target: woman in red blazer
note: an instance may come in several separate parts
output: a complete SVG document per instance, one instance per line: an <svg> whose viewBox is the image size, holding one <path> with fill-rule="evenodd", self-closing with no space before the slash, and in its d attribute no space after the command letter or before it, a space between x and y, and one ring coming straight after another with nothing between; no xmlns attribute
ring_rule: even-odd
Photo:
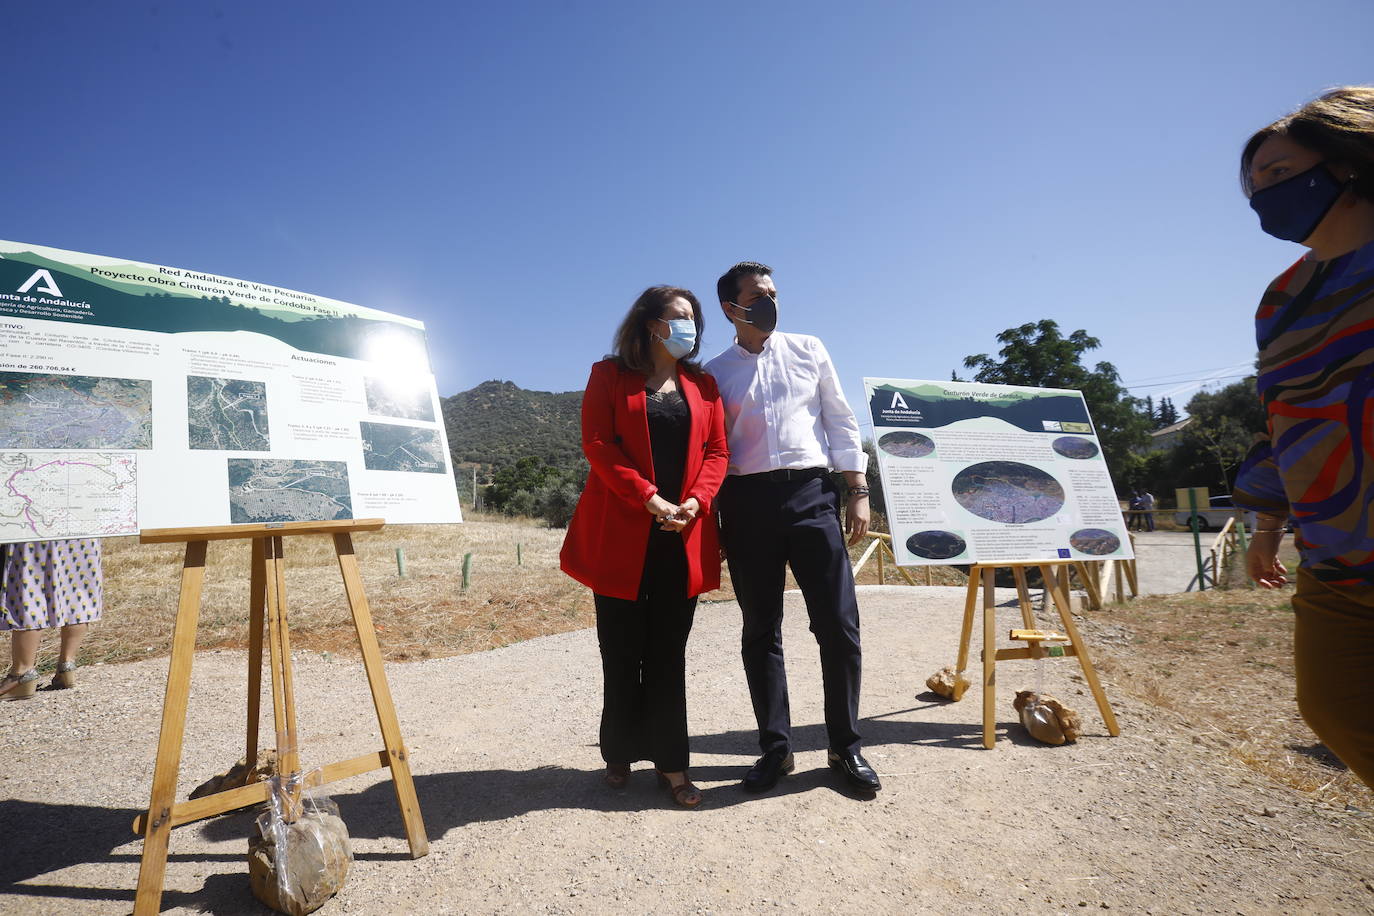
<svg viewBox="0 0 1374 916"><path fill-rule="evenodd" d="M723 408L714 380L694 362L704 318L697 298L685 289L662 286L648 289L635 302L614 337L614 355L593 365L582 403L582 447L592 469L569 526L561 553L561 569L593 590L604 679L600 742L608 784L617 789L627 785L632 762L648 758L677 804L689 808L698 806L702 795L689 780L685 685L685 650L699 593L719 587L720 565L716 522L711 510L728 465Z"/></svg>

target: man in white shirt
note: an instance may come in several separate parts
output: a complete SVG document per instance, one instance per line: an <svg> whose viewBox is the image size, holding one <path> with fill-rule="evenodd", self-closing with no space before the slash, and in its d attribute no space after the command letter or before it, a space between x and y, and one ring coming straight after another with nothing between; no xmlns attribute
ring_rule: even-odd
<svg viewBox="0 0 1374 916"><path fill-rule="evenodd" d="M848 553L838 511L840 496L828 469L842 471L847 485L845 524L852 545L866 534L870 518L865 473L867 462L854 413L845 401L837 373L822 342L813 336L776 332L777 294L768 265L742 261L720 278L717 291L725 315L734 325L736 342L705 365L717 381L725 407L730 459L727 478L717 499L722 541L743 619L742 654L763 753L741 783L747 791L764 792L794 768L790 730L790 714L781 632L785 570L789 564L802 591L821 656L829 765L842 773L849 784L867 793L880 790L880 779L860 753L861 739L857 731L861 662L858 610Z"/></svg>

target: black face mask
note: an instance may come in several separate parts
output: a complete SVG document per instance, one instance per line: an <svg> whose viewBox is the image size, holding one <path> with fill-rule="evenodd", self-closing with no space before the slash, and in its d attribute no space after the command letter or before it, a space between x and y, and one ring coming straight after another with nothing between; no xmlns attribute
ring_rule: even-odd
<svg viewBox="0 0 1374 916"><path fill-rule="evenodd" d="M745 312L747 317L741 319L763 333L770 333L776 328L777 320L777 304L776 293L772 296L763 296L758 299L749 307L742 306L737 303L730 303Z"/></svg>

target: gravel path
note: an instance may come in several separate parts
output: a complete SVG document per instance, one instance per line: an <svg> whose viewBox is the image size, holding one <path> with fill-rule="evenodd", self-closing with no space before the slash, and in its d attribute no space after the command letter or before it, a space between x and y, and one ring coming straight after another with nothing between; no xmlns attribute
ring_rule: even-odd
<svg viewBox="0 0 1374 916"><path fill-rule="evenodd" d="M923 678L955 657L962 589L888 587L862 588L867 753L886 785L874 800L856 799L825 769L818 664L799 596L789 595L787 626L798 771L769 796L747 796L735 786L757 751L737 647L739 610L731 603L702 604L689 650L694 776L706 798L699 812L676 811L644 771L619 795L600 785L596 733L600 677L595 636L588 630L536 639L501 650L388 667L432 845L428 858L409 860L392 791L377 773L334 784L357 858L346 887L323 913L728 913L796 909L809 912L1040 912L1085 907L1155 913L1370 912L1374 905L1374 834L1357 814L1328 811L1227 761L1214 744L1142 706L1113 697L1123 736L1109 739L1071 661L1002 663L998 747L981 749L977 686L958 704L943 704L924 691ZM0 705L1 913L128 913L142 848L127 826L147 797L167 660L82 669L80 689ZM242 812L176 829L163 904L174 913L265 913L249 895L244 859L251 818ZM303 756L307 763L341 759L381 747L360 666L351 659L299 653L296 670ZM197 656L180 793L240 756L245 654L223 650ZM1012 693L1042 684L1082 712L1088 734L1077 744L1054 749L1029 743L1013 720ZM1003 608L1002 633L1019 620L1013 608Z"/></svg>
<svg viewBox="0 0 1374 916"><path fill-rule="evenodd" d="M1171 594L1196 589L1197 567L1193 536L1190 532L1156 531L1133 533L1138 563L1137 567L1141 594ZM1216 534L1204 532L1200 534L1203 560L1207 560L1207 551Z"/></svg>

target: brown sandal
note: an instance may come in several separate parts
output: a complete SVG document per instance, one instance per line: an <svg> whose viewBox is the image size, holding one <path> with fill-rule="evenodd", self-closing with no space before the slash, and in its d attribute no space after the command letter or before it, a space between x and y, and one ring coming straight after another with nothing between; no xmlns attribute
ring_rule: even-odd
<svg viewBox="0 0 1374 916"><path fill-rule="evenodd" d="M602 779L612 789L623 789L627 786L631 771L630 764L608 764Z"/></svg>
<svg viewBox="0 0 1374 916"><path fill-rule="evenodd" d="M699 789L691 782L684 770L684 781L677 786L673 786L667 777L662 771L655 769L659 785L669 791L675 804L682 808L693 809L699 806L703 802L703 797Z"/></svg>

